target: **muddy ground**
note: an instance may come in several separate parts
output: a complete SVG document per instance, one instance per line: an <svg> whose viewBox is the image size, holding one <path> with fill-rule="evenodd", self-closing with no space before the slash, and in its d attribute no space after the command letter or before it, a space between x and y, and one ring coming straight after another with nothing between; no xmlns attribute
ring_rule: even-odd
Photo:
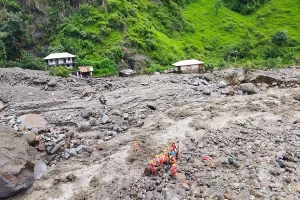
<svg viewBox="0 0 300 200"><path fill-rule="evenodd" d="M245 74L240 70L233 69L201 75L160 74L127 78L115 77L85 80L73 76L67 79L48 76L46 72L15 69L0 69L0 110L1 124L14 128L20 140L25 140L29 130L42 137L50 151L60 142L59 137L66 138L66 145L60 147L58 151L52 155L42 148L38 152L37 159L42 160L48 165L48 170L40 180L36 180L32 187L27 191L10 198L14 200L53 199L174 199L300 199L300 173L298 160L300 153L300 101L296 99L300 92L300 68L292 68L283 70L249 72ZM179 141L181 158L178 162L178 177L172 177L167 170L156 176L144 176L144 171L153 155L162 151L167 143L174 139ZM240 91L238 85L243 82L253 82L257 87L260 93L249 95ZM65 151L79 145L83 145L83 152L67 157ZM215 163L216 167L211 167L202 160L203 155L210 156ZM140 146L137 153L132 152L134 140ZM228 82L228 86L220 84L220 81ZM36 116L25 116L30 113ZM48 127L49 130L41 131Z"/></svg>

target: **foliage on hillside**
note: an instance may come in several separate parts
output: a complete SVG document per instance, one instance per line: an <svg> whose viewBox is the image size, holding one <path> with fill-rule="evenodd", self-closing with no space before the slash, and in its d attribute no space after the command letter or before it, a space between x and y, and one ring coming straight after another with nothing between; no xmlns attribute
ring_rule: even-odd
<svg viewBox="0 0 300 200"><path fill-rule="evenodd" d="M79 1L53 0L53 6L49 6L43 11L39 11L47 14L49 20L45 24L35 27L43 33L38 42L28 31L28 24L37 23L33 19L35 15L28 14L29 5L21 6L13 0L0 0L0 4L6 1L5 10L1 12L0 25L0 61L20 60L22 49L39 49L44 55L48 53L66 51L77 55L79 65L91 65L95 67L95 76L116 74L120 61L126 59L126 49L132 49L139 54L144 55L150 58L145 67L145 72L156 70L160 71L177 60L194 58L204 60L208 68L217 67L225 67L231 65L250 67L278 67L293 64L292 58L300 56L300 39L298 23L300 19L298 3L292 0L283 1L279 0L224 0L224 5L220 0L216 1L206 0L166 0L162 1L138 0L103 0L81 1L86 3L79 5ZM48 50L43 51L42 45L50 43ZM38 0L33 2L41 2L45 0Z"/></svg>

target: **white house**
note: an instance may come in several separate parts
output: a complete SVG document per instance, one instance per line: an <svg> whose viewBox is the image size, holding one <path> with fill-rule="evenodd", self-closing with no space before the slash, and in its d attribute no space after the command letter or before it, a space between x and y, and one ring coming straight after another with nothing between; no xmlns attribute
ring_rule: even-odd
<svg viewBox="0 0 300 200"><path fill-rule="evenodd" d="M76 62L76 56L66 52L62 52L64 53L53 53L44 58L44 62L45 61L47 66L49 67L56 66L64 66L68 68L73 68L75 66Z"/></svg>
<svg viewBox="0 0 300 200"><path fill-rule="evenodd" d="M204 73L204 62L197 60L193 59L191 60L184 60L177 62L173 64L171 64L175 67L175 71L179 73Z"/></svg>

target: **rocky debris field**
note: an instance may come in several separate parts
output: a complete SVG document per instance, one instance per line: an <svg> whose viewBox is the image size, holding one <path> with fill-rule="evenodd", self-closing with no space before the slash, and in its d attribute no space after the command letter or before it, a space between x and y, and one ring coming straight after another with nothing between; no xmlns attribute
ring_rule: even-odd
<svg viewBox="0 0 300 200"><path fill-rule="evenodd" d="M270 71L250 71L246 73L240 69L229 69L210 73L185 75L177 74L159 74L129 78L114 77L93 79L82 79L77 77L61 78L48 76L46 72L17 69L0 69L0 111L1 137L6 138L0 145L1 155L0 183L9 183L12 179L7 177L16 176L28 184L19 183L12 186L11 191L17 192L24 191L9 198L12 199L131 199L300 199L300 173L299 169L300 147L300 69L296 67ZM166 144L174 139L180 143L180 156L177 175L172 177L170 167L159 167L159 172L155 177L147 172L148 164L155 154L161 154ZM20 157L20 152L28 152L27 148L31 149L29 156ZM13 194L4 194L0 187L0 198ZM135 141L139 147L137 152L133 151ZM208 163L203 157L210 157L212 161Z"/></svg>

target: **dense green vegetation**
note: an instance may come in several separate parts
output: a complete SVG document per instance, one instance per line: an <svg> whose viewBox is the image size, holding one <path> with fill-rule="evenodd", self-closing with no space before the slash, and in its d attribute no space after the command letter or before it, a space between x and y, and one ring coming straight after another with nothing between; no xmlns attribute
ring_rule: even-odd
<svg viewBox="0 0 300 200"><path fill-rule="evenodd" d="M13 0L0 0L5 7L1 12L0 19L0 55L1 65L8 67L15 65L33 69L42 69L41 63L22 50L27 49L34 53L39 52L41 56L54 52L66 51L77 55L78 65L92 65L95 69L95 76L116 74L119 68L125 67L132 59L131 52L148 57L141 72L163 71L174 62L183 59L197 59L205 61L207 68L234 66L243 66L247 68L260 67L281 67L294 64L292 59L300 57L299 13L300 9L300 4L292 0L212 0L166 0L162 1L138 0L93 0L79 5L78 1L53 0L53 5L47 7L47 23L39 25L33 20L36 16L29 5L21 6ZM42 34L38 41L29 30L29 25L35 26ZM42 47L50 43L49 49Z"/></svg>
<svg viewBox="0 0 300 200"><path fill-rule="evenodd" d="M57 66L55 67L51 67L49 71L49 74L55 76L65 77L65 78L69 77L71 70L70 70L63 66Z"/></svg>

